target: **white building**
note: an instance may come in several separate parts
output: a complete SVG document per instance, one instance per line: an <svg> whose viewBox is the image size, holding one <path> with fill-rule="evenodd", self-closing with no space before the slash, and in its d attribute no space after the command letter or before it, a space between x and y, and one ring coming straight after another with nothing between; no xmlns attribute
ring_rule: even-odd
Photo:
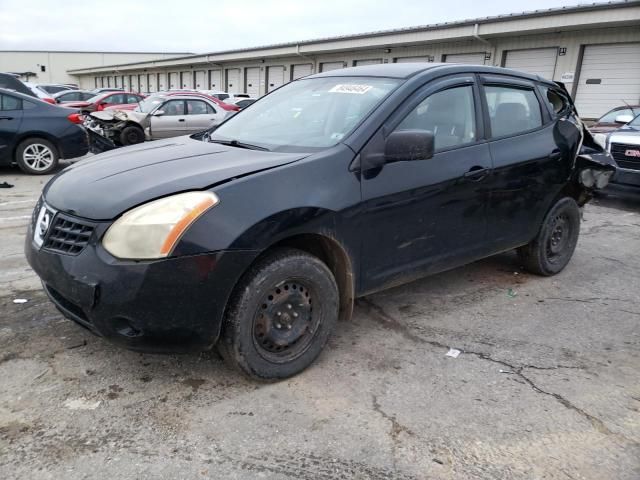
<svg viewBox="0 0 640 480"><path fill-rule="evenodd" d="M70 68L67 73L84 87L117 86L143 92L180 88L216 89L262 95L289 81L312 73L365 64L415 61L420 62L451 62L474 63L511 67L564 82L574 97L581 115L586 118L593 118L624 102L640 104L640 0L627 0L605 3L519 13L461 21L251 48L145 61L135 61Z"/></svg>
<svg viewBox="0 0 640 480"><path fill-rule="evenodd" d="M0 50L0 72L19 73L23 79L37 83L78 83L78 76L68 74L68 70L109 65L116 63L126 63L171 58L171 57L188 55L188 53L144 52L100 52L78 51L28 51Z"/></svg>

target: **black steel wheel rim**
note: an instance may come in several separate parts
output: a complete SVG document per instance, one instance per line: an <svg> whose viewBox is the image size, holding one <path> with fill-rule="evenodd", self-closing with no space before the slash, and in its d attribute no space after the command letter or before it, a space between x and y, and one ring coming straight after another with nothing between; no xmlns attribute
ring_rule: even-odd
<svg viewBox="0 0 640 480"><path fill-rule="evenodd" d="M571 241L573 227L572 227L569 218L565 215L557 215L553 220L550 226L550 233L547 240L546 250L548 260L553 263L555 261L564 256Z"/></svg>
<svg viewBox="0 0 640 480"><path fill-rule="evenodd" d="M310 346L318 330L320 322L319 308L313 304L314 296L314 290L302 279L289 279L276 285L265 294L258 306L254 318L252 331L254 344L259 354L264 358L275 363L283 363L290 362L304 353Z"/></svg>

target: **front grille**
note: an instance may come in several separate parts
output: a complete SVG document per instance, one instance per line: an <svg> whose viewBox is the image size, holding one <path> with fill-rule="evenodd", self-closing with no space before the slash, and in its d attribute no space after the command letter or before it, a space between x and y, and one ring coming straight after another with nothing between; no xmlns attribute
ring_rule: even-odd
<svg viewBox="0 0 640 480"><path fill-rule="evenodd" d="M92 225L80 222L76 219L73 219L62 214L55 215L54 223L50 228L44 243L43 248L48 250L66 254L75 255L79 254L87 245L94 229Z"/></svg>
<svg viewBox="0 0 640 480"><path fill-rule="evenodd" d="M627 155L628 151L632 151L635 152L640 151L640 145L625 144L617 143L612 143L610 148L611 154L620 168L636 170L640 170L640 156L633 156Z"/></svg>

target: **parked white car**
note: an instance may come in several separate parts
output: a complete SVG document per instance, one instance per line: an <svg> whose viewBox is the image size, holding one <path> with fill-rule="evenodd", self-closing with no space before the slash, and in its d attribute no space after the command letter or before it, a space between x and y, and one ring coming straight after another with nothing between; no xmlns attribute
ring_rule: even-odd
<svg viewBox="0 0 640 480"><path fill-rule="evenodd" d="M116 110L107 110L91 113L85 121L84 125L91 132L99 135L111 143L110 148L136 144L148 140L153 140L191 134L206 130L222 122L227 115L226 111L209 99L198 96L185 94L168 96L158 95L150 97L141 102L134 111ZM91 135L92 148L94 152L105 148L104 140Z"/></svg>
<svg viewBox="0 0 640 480"><path fill-rule="evenodd" d="M40 88L35 84L31 82L23 82L39 99L52 104L56 104L56 102L50 94Z"/></svg>

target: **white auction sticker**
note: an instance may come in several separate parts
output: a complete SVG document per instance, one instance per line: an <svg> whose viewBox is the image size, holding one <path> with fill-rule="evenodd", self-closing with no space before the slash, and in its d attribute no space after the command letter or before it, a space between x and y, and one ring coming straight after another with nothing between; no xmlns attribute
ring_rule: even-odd
<svg viewBox="0 0 640 480"><path fill-rule="evenodd" d="M328 91L331 93L337 93L360 94L364 94L374 87L370 85L362 85L344 84L340 84L335 86Z"/></svg>

